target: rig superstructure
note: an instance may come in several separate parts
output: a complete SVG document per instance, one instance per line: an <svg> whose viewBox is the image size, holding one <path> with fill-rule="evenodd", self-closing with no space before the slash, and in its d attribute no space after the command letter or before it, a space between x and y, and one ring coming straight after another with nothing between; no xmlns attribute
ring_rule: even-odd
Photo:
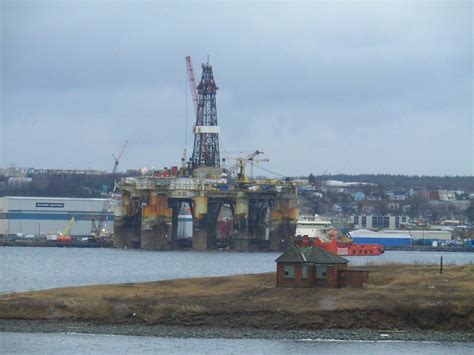
<svg viewBox="0 0 474 355"><path fill-rule="evenodd" d="M233 217L233 233L224 244L233 250L280 250L292 244L298 213L296 189L294 185L284 180L257 180L249 179L245 172L246 163L262 152L258 151L244 158L239 158L234 166L227 169L221 167L219 144L219 127L217 123L216 86L213 75L212 66L208 63L202 65L202 76L199 86L195 86L190 56L186 57L187 67L196 116L196 123L194 127L194 148L191 158L181 169L177 167L153 172L146 176L123 179L117 184L122 196L122 202L116 207L114 229L114 247L165 250L189 247L198 250L206 250L215 249L222 244L217 235L217 222L220 210L225 205L230 207ZM193 219L193 232L192 241L178 240L178 214L184 202L190 206Z"/></svg>
<svg viewBox="0 0 474 355"><path fill-rule="evenodd" d="M219 135L220 131L217 121L216 92L218 88L216 85L213 77L212 66L208 63L202 65L202 79L197 87L198 95L198 103L196 115L196 124L194 128L195 137L194 138L194 147L191 160L193 169L201 167L220 167Z"/></svg>

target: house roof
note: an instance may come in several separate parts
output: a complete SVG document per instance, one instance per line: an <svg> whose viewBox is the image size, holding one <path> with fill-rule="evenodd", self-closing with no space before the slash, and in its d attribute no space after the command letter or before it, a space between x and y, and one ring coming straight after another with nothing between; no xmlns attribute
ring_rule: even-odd
<svg viewBox="0 0 474 355"><path fill-rule="evenodd" d="M275 260L277 262L288 262L292 263L307 262L306 257L301 248L296 246L292 246L294 247L291 247L284 253Z"/></svg>
<svg viewBox="0 0 474 355"><path fill-rule="evenodd" d="M346 259L331 253L320 247L315 246L305 251L307 262L318 264L347 264L348 260Z"/></svg>
<svg viewBox="0 0 474 355"><path fill-rule="evenodd" d="M309 248L304 250L296 246L292 246L288 250L275 260L277 262L298 263L302 262L306 262L318 264L344 264L348 263L348 260L333 254L327 251L320 247L316 247Z"/></svg>

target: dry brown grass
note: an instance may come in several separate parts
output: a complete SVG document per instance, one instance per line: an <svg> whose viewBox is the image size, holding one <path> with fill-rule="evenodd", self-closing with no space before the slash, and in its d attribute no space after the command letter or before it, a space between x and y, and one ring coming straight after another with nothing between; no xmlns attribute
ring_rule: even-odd
<svg viewBox="0 0 474 355"><path fill-rule="evenodd" d="M275 288L275 273L207 278L175 280L132 284L104 285L57 289L0 296L0 318L29 319L69 319L112 323L129 322L142 322L151 324L234 326L249 326L265 328L280 328L361 327L392 328L420 327L435 328L455 328L474 327L474 315L472 298L474 294L474 265L446 266L441 276L438 266L389 264L381 266L369 265L369 283L364 289L309 289Z"/></svg>

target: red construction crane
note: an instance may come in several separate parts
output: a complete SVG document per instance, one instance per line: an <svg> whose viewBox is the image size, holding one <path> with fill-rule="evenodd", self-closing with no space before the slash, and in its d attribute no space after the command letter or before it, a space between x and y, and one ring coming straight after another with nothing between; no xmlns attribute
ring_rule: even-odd
<svg viewBox="0 0 474 355"><path fill-rule="evenodd" d="M188 56L186 58L186 62L188 78L192 96L193 97L193 101L195 112L195 114L197 114L198 108L198 95L197 91L195 78L192 63L191 58L192 57Z"/></svg>

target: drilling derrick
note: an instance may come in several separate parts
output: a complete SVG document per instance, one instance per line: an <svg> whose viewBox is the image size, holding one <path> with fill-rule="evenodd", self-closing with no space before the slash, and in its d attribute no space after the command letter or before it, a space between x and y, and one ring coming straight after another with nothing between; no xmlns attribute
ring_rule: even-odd
<svg viewBox="0 0 474 355"><path fill-rule="evenodd" d="M198 103L196 117L196 123L194 129L195 138L194 139L194 147L191 161L193 169L204 167L220 167L219 137L220 129L217 123L216 92L218 88L215 84L211 65L208 63L202 65L202 79L197 87L198 95Z"/></svg>

